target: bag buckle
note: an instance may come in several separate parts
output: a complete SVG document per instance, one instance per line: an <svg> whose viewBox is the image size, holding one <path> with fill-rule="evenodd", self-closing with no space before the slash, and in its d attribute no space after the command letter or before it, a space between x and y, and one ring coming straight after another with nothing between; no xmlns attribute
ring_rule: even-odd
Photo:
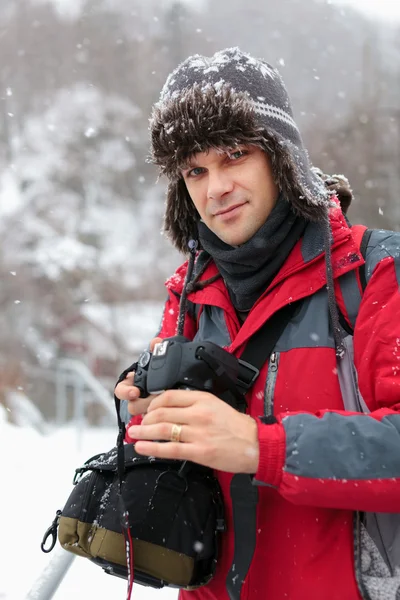
<svg viewBox="0 0 400 600"><path fill-rule="evenodd" d="M237 385L241 388L246 392L249 390L256 380L259 374L259 369L258 369L249 363L243 360L238 359L239 365L239 372L237 378Z"/></svg>
<svg viewBox="0 0 400 600"><path fill-rule="evenodd" d="M75 470L75 472L72 483L74 484L72 485L77 485L80 481L82 478L84 474L88 469L84 467L80 467Z"/></svg>

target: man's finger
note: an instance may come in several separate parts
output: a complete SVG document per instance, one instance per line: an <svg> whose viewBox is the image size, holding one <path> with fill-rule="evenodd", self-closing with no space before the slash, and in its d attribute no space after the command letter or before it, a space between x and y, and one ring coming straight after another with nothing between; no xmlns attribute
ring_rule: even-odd
<svg viewBox="0 0 400 600"><path fill-rule="evenodd" d="M132 439L139 440L148 440L152 441L157 440L163 440L169 442L171 441L173 424L167 422L150 425L134 425L128 428L128 434ZM180 443L191 442L190 428L186 425L181 425L179 440Z"/></svg>
<svg viewBox="0 0 400 600"><path fill-rule="evenodd" d="M136 397L133 386L127 384L123 382L120 382L115 388L114 393L116 397L120 400L125 400L134 399L132 396Z"/></svg>
<svg viewBox="0 0 400 600"><path fill-rule="evenodd" d="M143 425L151 425L164 422L169 423L185 424L188 425L192 423L195 425L195 416L192 411L188 410L189 407L170 408L165 407L162 407L148 411L143 420Z"/></svg>
<svg viewBox="0 0 400 600"><path fill-rule="evenodd" d="M147 413L148 408L151 401L151 396L146 398L138 398L134 400L128 400L128 412L134 416Z"/></svg>
<svg viewBox="0 0 400 600"><path fill-rule="evenodd" d="M156 396L149 406L149 411L152 411L158 408L163 407L187 407L192 405L199 399L198 395L199 393L204 396L207 392L199 392L192 390L168 390Z"/></svg>
<svg viewBox="0 0 400 600"><path fill-rule="evenodd" d="M127 375L125 379L116 385L114 392L115 396L121 400L126 400L133 399L139 396L139 390L133 387L134 371L130 371ZM137 393L134 391L137 390Z"/></svg>
<svg viewBox="0 0 400 600"><path fill-rule="evenodd" d="M183 460L187 460L195 462L199 464L205 464L202 460L202 454L199 449L195 444L189 443L172 442L166 443L161 443L145 441L139 441L135 443L135 451L139 454L159 458Z"/></svg>

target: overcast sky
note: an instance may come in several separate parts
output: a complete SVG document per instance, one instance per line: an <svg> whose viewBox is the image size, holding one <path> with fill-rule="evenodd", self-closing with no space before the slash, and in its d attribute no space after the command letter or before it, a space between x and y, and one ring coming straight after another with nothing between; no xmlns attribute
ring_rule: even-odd
<svg viewBox="0 0 400 600"><path fill-rule="evenodd" d="M391 21L395 20L400 22L400 2L397 0L327 0L328 3L333 3L337 4L350 5L367 14L375 18L379 17L386 20Z"/></svg>
<svg viewBox="0 0 400 600"><path fill-rule="evenodd" d="M363 12L368 14L374 18L379 17L386 20L393 21L394 19L400 21L400 4L399 0L322 0L328 3L351 5ZM84 0L52 0L62 13L73 17L80 13L81 7L85 4ZM183 0L200 8L203 0ZM160 5L170 3L172 0L160 0ZM48 0L35 0L38 2L44 2Z"/></svg>

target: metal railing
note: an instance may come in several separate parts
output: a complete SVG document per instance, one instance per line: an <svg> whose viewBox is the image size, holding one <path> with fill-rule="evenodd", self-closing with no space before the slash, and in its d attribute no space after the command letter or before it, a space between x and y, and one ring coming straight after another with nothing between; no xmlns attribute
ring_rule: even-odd
<svg viewBox="0 0 400 600"><path fill-rule="evenodd" d="M84 429L86 424L85 415L85 409L87 402L87 392L91 392L91 397L94 401L105 409L106 413L110 415L112 422L116 423L115 407L113 397L109 391L104 387L85 364L77 360L64 358L59 360L57 364L56 375L56 424L61 425L67 421L67 407L68 403L67 392L68 385L73 387L73 420L76 425L77 443L77 449L81 450Z"/></svg>
<svg viewBox="0 0 400 600"><path fill-rule="evenodd" d="M113 397L109 391L104 387L83 362L73 359L63 358L58 361L56 371L56 387L57 391L56 396L56 422L60 424L64 423L66 419L66 386L72 384L74 388L74 418L81 421L84 416L85 408L84 392L85 388L91 391L96 402L101 405L112 418L115 422L115 413Z"/></svg>
<svg viewBox="0 0 400 600"><path fill-rule="evenodd" d="M54 556L37 579L31 589L26 596L26 600L51 600L56 592L59 586L72 564L75 558L75 555L60 548L56 548Z"/></svg>
<svg viewBox="0 0 400 600"><path fill-rule="evenodd" d="M85 409L87 392L91 392L91 399L102 406L115 422L116 418L113 398L111 394L98 380L84 363L73 359L59 359L55 371L46 375L55 381L56 387L56 423L61 426L67 419L67 413L66 409L68 401L67 390L69 386L73 386L73 414L77 427L77 444L79 449L81 444L85 422ZM51 600L73 562L75 555L57 546L55 553L26 596L26 600Z"/></svg>

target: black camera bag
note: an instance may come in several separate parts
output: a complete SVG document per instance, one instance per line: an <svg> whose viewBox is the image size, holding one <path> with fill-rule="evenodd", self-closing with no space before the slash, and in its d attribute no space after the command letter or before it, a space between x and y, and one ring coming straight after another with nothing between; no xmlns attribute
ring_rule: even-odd
<svg viewBox="0 0 400 600"><path fill-rule="evenodd" d="M52 524L46 532L41 545L43 552L49 552L54 548L57 538L63 548L77 555L88 558L100 566L108 573L128 579L128 598L131 593L133 582L157 588L165 586L193 589L206 584L214 575L218 555L217 540L219 532L225 530L223 501L220 487L212 469L187 461L160 459L136 454L133 444L124 444L125 426L120 417L120 400L114 395L119 431L116 447L105 453L92 457L76 470L73 489L62 511L58 511ZM122 381L135 364L122 373L118 381ZM52 541L48 549L45 544L51 536Z"/></svg>
<svg viewBox="0 0 400 600"><path fill-rule="evenodd" d="M101 566L110 574L128 578L125 535L121 517L123 513L128 515L128 528L132 543L132 560L135 582L156 587L171 585L190 589L207 583L214 573L217 553L217 532L224 528L222 499L218 483L210 469L181 461L155 459L136 454L133 444L124 445L124 467L125 471L121 500L119 496L118 451L115 447L109 452L92 457L80 468L76 469L75 486L59 516L58 531L59 541L63 548L78 555L86 557Z"/></svg>

